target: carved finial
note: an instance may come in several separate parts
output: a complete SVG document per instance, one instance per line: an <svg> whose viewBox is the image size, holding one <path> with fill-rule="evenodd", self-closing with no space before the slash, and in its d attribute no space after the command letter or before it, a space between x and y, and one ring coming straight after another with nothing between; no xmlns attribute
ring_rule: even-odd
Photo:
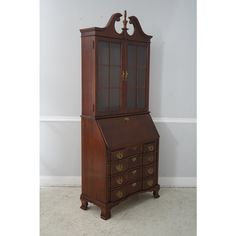
<svg viewBox="0 0 236 236"><path fill-rule="evenodd" d="M127 25L128 21L127 20L127 13L125 9L124 14L123 27L122 29L127 31L128 30Z"/></svg>

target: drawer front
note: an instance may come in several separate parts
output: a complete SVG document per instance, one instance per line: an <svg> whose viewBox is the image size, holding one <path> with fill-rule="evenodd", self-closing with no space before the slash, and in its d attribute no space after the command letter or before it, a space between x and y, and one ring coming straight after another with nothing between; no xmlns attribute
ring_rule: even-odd
<svg viewBox="0 0 236 236"><path fill-rule="evenodd" d="M138 166L142 164L142 159L141 155L137 155L130 157L126 160L128 160L128 167L131 168Z"/></svg>
<svg viewBox="0 0 236 236"><path fill-rule="evenodd" d="M118 189L117 190L111 191L111 201L116 201L121 199L127 196L126 188L124 187Z"/></svg>
<svg viewBox="0 0 236 236"><path fill-rule="evenodd" d="M125 159L120 161L115 161L111 163L111 174L119 173L127 170L128 168L128 161L129 160Z"/></svg>
<svg viewBox="0 0 236 236"><path fill-rule="evenodd" d="M111 177L111 189L113 189L117 187L121 186L127 183L128 181L128 174L126 173L122 174L119 174Z"/></svg>
<svg viewBox="0 0 236 236"><path fill-rule="evenodd" d="M147 189L152 187L152 186L156 185L157 181L156 176L152 176L152 177L147 178L143 180L143 189Z"/></svg>
<svg viewBox="0 0 236 236"><path fill-rule="evenodd" d="M147 152L149 153L144 153L143 158L143 164L145 165L150 164L154 162L155 162L156 158L156 153L154 152Z"/></svg>
<svg viewBox="0 0 236 236"><path fill-rule="evenodd" d="M135 182L134 182L126 185L118 189L111 191L111 201L116 201L122 199L131 194L141 190L142 188L142 183L139 181Z"/></svg>
<svg viewBox="0 0 236 236"><path fill-rule="evenodd" d="M131 146L126 148L111 152L111 161L121 160L125 158L133 155L138 154L142 152L141 146L139 145L134 145L136 146Z"/></svg>
<svg viewBox="0 0 236 236"><path fill-rule="evenodd" d="M143 167L143 176L146 177L154 175L156 175L156 164L151 164L153 165L150 165Z"/></svg>
<svg viewBox="0 0 236 236"><path fill-rule="evenodd" d="M156 150L156 146L155 142L151 142L153 143L145 144L144 147L144 152L151 152Z"/></svg>
<svg viewBox="0 0 236 236"><path fill-rule="evenodd" d="M125 149L121 149L116 151L111 152L111 161L122 160L125 156Z"/></svg>
<svg viewBox="0 0 236 236"><path fill-rule="evenodd" d="M111 178L111 189L113 189L117 187L121 186L127 183L127 182L131 182L136 181L140 179L142 175L142 170L141 168L137 168L132 170L131 170L124 173L113 175Z"/></svg>
<svg viewBox="0 0 236 236"><path fill-rule="evenodd" d="M142 169L140 168L137 168L133 169L128 172L128 181L131 182L136 180L141 179L142 175Z"/></svg>
<svg viewBox="0 0 236 236"><path fill-rule="evenodd" d="M134 145L136 146L131 146L126 148L125 153L126 156L130 156L141 153L142 151L142 149L140 145Z"/></svg>
<svg viewBox="0 0 236 236"><path fill-rule="evenodd" d="M141 190L142 188L142 183L138 181L139 182L134 182L126 186L126 191L127 195L134 193Z"/></svg>
<svg viewBox="0 0 236 236"><path fill-rule="evenodd" d="M125 171L128 169L133 168L142 164L142 159L141 155L134 155L136 156L132 156L119 161L115 161L111 162L111 174L113 174Z"/></svg>

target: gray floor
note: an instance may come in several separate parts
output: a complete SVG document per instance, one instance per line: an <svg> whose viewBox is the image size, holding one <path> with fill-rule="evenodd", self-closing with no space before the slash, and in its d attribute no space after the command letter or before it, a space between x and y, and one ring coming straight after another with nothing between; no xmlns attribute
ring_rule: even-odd
<svg viewBox="0 0 236 236"><path fill-rule="evenodd" d="M40 236L76 236L87 235L95 236L100 235L119 236L123 235L148 236L156 235L161 236L191 236L196 235L196 188L161 188L160 193L161 197L157 199L153 198L151 193L144 193L133 196L112 209L112 218L106 221L100 219L100 210L92 204L89 204L89 209L86 211L80 209L80 202L79 198L81 189L78 187L47 187L41 188L40 221Z"/></svg>

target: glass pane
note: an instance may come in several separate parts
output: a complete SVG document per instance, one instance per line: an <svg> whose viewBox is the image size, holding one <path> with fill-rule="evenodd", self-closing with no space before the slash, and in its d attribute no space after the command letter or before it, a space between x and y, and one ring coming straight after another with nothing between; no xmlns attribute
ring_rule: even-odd
<svg viewBox="0 0 236 236"><path fill-rule="evenodd" d="M138 68L137 73L137 87L140 88L145 88L145 83L146 73L146 69L144 68Z"/></svg>
<svg viewBox="0 0 236 236"><path fill-rule="evenodd" d="M120 90L118 89L110 89L110 107L109 107L111 111L114 111L119 110L120 106Z"/></svg>
<svg viewBox="0 0 236 236"><path fill-rule="evenodd" d="M110 67L110 87L113 88L119 88L120 86L120 81L121 71L120 67L115 66L111 66L113 67Z"/></svg>
<svg viewBox="0 0 236 236"><path fill-rule="evenodd" d="M137 54L138 54L137 58L137 62L138 66L146 66L147 60L147 47L145 47L139 46L137 49Z"/></svg>
<svg viewBox="0 0 236 236"><path fill-rule="evenodd" d="M108 89L98 89L97 92L97 110L99 111L103 111L103 112L108 110Z"/></svg>
<svg viewBox="0 0 236 236"><path fill-rule="evenodd" d="M136 66L136 46L132 45L128 45L128 67L131 66Z"/></svg>
<svg viewBox="0 0 236 236"><path fill-rule="evenodd" d="M136 89L136 69L134 68L128 68L128 75L127 80L128 90L131 89Z"/></svg>
<svg viewBox="0 0 236 236"><path fill-rule="evenodd" d="M133 110L136 109L136 89L132 88L134 89L128 89L127 94L127 107L129 110Z"/></svg>
<svg viewBox="0 0 236 236"><path fill-rule="evenodd" d="M137 108L145 108L145 89L137 89Z"/></svg>
<svg viewBox="0 0 236 236"><path fill-rule="evenodd" d="M100 66L102 65L98 66L98 88L108 88L109 84L109 67L107 66Z"/></svg>
<svg viewBox="0 0 236 236"><path fill-rule="evenodd" d="M120 65L120 43L110 43L110 64L113 65Z"/></svg>
<svg viewBox="0 0 236 236"><path fill-rule="evenodd" d="M100 64L104 64L108 65L109 63L109 44L108 42L100 41L98 43L98 63Z"/></svg>
<svg viewBox="0 0 236 236"><path fill-rule="evenodd" d="M130 67L132 68L128 68L128 72L127 87L127 108L132 110L136 108L136 68L134 67Z"/></svg>

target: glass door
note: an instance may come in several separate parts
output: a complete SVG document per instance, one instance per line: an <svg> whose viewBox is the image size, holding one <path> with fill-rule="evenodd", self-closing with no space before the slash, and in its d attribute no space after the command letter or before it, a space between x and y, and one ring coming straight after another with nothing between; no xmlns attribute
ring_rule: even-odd
<svg viewBox="0 0 236 236"><path fill-rule="evenodd" d="M126 110L129 112L146 110L147 108L147 97L148 83L147 85L148 77L148 46L143 44L128 43L127 46L127 66L126 89Z"/></svg>
<svg viewBox="0 0 236 236"><path fill-rule="evenodd" d="M96 97L96 107L97 113L102 114L119 113L121 109L121 98L122 94L121 87L122 87L121 80L122 58L121 60L122 50L122 45L120 42L112 41L98 40L97 59L97 75L96 86L97 90Z"/></svg>

